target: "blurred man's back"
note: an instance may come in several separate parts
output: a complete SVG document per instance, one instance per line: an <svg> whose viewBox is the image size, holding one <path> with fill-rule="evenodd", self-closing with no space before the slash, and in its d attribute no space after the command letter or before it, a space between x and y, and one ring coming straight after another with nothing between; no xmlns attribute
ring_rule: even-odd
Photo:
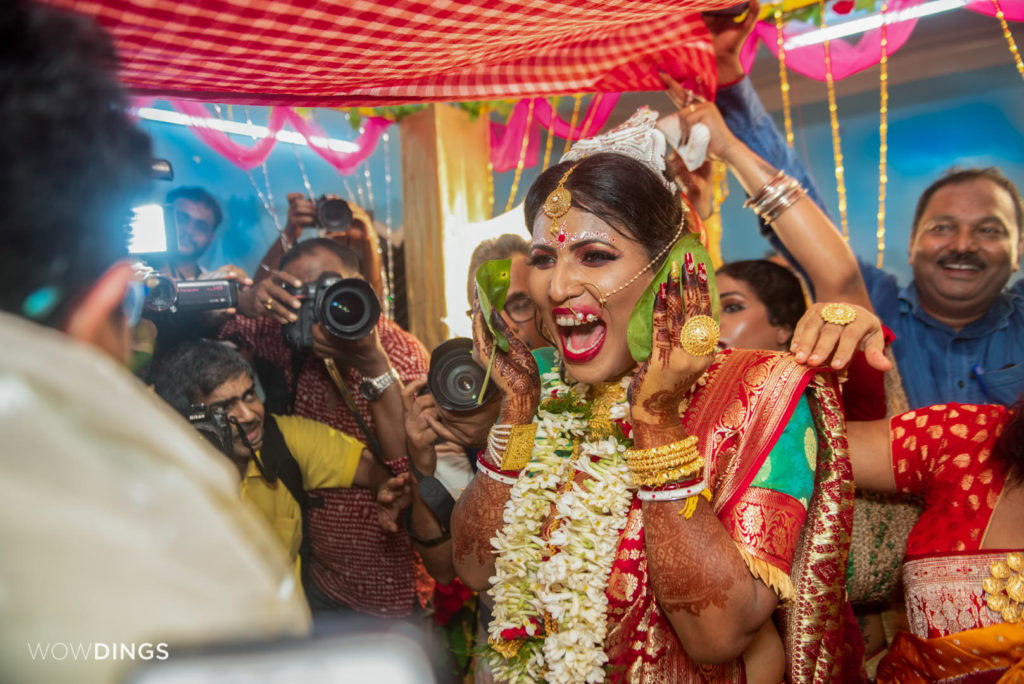
<svg viewBox="0 0 1024 684"><path fill-rule="evenodd" d="M310 617L289 565L268 528L238 500L237 477L191 428L118 364L128 353L131 327L137 321L139 294L127 264L124 226L129 206L145 187L151 156L148 138L129 122L120 91L110 72L114 59L108 41L90 24L15 1L0 6L0 121L0 293L0 639L0 682L114 682L138 660L172 658L178 645L304 633Z"/></svg>

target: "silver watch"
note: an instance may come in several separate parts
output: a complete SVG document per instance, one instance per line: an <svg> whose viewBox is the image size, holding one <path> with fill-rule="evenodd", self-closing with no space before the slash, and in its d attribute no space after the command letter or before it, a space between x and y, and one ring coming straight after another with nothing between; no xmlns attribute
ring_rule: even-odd
<svg viewBox="0 0 1024 684"><path fill-rule="evenodd" d="M359 385L359 392L366 400L372 402L378 400L382 395L386 389L400 379L397 373L392 367L386 373L374 378L364 378Z"/></svg>

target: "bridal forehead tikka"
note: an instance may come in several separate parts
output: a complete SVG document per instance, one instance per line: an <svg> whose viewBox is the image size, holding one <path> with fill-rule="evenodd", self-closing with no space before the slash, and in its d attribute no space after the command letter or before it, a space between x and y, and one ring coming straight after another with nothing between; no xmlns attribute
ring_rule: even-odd
<svg viewBox="0 0 1024 684"><path fill-rule="evenodd" d="M664 136L656 127L658 113L642 106L629 120L605 134L577 142L561 161L576 161L562 176L556 187L547 197L543 206L543 212L552 222L549 232L561 248L566 243L565 218L572 206L572 196L565 184L582 159L598 153L616 153L630 157L648 166L674 194L678 196L678 187L664 177L666 142ZM594 284L588 284L599 292L599 303L603 308L609 298L627 288L662 258L681 236L686 225L687 208L684 202L682 219L675 235L648 263L624 284L607 293L603 293Z"/></svg>

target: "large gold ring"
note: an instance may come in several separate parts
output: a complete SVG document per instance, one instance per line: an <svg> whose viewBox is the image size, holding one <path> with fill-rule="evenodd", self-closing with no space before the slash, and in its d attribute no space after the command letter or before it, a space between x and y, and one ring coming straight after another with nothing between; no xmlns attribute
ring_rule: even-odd
<svg viewBox="0 0 1024 684"><path fill-rule="evenodd" d="M822 318L825 322L842 326L848 325L856 320L856 310L851 305L843 303L829 303L822 308L820 314Z"/></svg>
<svg viewBox="0 0 1024 684"><path fill-rule="evenodd" d="M683 327L681 334L681 343L686 352L696 357L707 356L714 354L718 344L720 332L719 326L712 317L704 315L699 315L687 320Z"/></svg>

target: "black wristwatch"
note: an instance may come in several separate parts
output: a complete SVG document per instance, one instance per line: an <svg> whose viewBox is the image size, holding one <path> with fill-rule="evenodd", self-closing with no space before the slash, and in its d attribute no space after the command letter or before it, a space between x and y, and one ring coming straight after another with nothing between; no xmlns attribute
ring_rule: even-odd
<svg viewBox="0 0 1024 684"><path fill-rule="evenodd" d="M359 385L359 391L363 398L370 402L377 401L382 395L386 389L399 379L397 372L392 368L385 373L375 378L364 378Z"/></svg>

